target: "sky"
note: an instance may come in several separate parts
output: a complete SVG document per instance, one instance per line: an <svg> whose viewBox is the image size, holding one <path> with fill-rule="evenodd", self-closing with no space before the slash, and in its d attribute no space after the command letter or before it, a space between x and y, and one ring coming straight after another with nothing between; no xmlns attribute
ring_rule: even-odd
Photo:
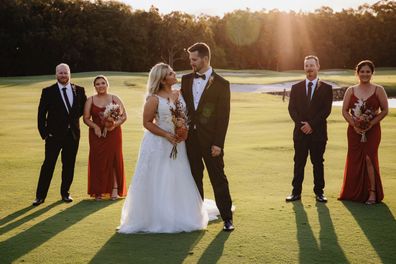
<svg viewBox="0 0 396 264"><path fill-rule="evenodd" d="M222 16L226 13L238 9L244 9L248 8L253 11L277 9L283 11L300 11L309 12L324 6L329 6L335 11L341 11L342 9L355 8L365 3L372 5L380 0L306 0L302 1L294 0L201 0L197 1L187 0L117 0L132 6L133 9L140 9L149 10L150 6L153 5L158 8L161 14L167 14L173 11L182 11L190 14L197 15L202 14Z"/></svg>

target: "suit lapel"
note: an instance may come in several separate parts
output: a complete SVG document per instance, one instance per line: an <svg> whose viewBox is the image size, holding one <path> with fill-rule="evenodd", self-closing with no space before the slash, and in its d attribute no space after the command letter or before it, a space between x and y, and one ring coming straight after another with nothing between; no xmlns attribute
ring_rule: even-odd
<svg viewBox="0 0 396 264"><path fill-rule="evenodd" d="M200 109L200 105L201 106L203 101L204 101L207 94L207 92L211 86L212 86L215 81L215 73L213 69L212 68L212 72L211 76L210 76L208 81L205 86L204 90L202 94L199 102L197 108L197 110Z"/></svg>
<svg viewBox="0 0 396 264"><path fill-rule="evenodd" d="M308 101L308 99L307 94L305 81L302 81L300 84L300 94L302 103L306 104Z"/></svg>
<svg viewBox="0 0 396 264"><path fill-rule="evenodd" d="M77 93L76 86L73 84L71 84L73 98L73 102L71 111L76 111L74 110L78 107L77 98Z"/></svg>
<svg viewBox="0 0 396 264"><path fill-rule="evenodd" d="M60 90L57 83L56 85L55 83L54 87L56 96L58 98L58 102L63 109L65 114L65 115L69 115L69 112L68 112ZM75 105L76 97L73 91L73 104L71 110L72 112Z"/></svg>
<svg viewBox="0 0 396 264"><path fill-rule="evenodd" d="M312 101L318 96L316 96L319 91L319 89L322 83L321 83L320 79L319 79L314 89L311 101L312 104Z"/></svg>
<svg viewBox="0 0 396 264"><path fill-rule="evenodd" d="M68 115L68 110L67 112L66 106L63 100L63 98L61 94L60 90L58 86L58 84L54 84L53 87L54 91L54 95L57 101L58 101L58 105L63 109L65 115Z"/></svg>
<svg viewBox="0 0 396 264"><path fill-rule="evenodd" d="M185 90L187 94L186 95L186 99L185 97L186 102L189 106L190 111L195 111L194 104L193 93L192 89L193 83L193 76L192 74L188 76L187 75L186 82L186 90Z"/></svg>

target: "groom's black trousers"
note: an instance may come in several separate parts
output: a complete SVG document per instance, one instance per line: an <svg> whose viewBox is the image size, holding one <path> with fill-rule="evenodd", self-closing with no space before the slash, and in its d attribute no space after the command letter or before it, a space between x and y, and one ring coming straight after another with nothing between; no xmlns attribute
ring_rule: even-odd
<svg viewBox="0 0 396 264"><path fill-rule="evenodd" d="M317 195L322 195L325 185L324 174L323 157L325 150L326 145L326 141L313 141L310 135L302 137L302 140L294 140L294 147L295 151L294 160L294 175L292 183L293 187L292 193L295 195L301 194L302 190L302 185L304 178L304 172L308 154L310 155L310 159L313 166L314 186L314 193Z"/></svg>
<svg viewBox="0 0 396 264"><path fill-rule="evenodd" d="M59 154L61 151L62 171L62 180L60 192L62 197L69 195L69 190L73 180L75 163L79 143L79 139L74 139L72 134L70 130L65 137L60 139L52 137L47 137L45 141L45 159L42 165L36 193L36 198L45 199L49 188L55 167Z"/></svg>
<svg viewBox="0 0 396 264"><path fill-rule="evenodd" d="M224 170L223 151L218 157L212 157L211 152L211 145L202 146L199 141L196 130L192 130L189 134L186 144L188 156L192 173L202 199L204 198L203 182L204 168L204 163L205 163L214 192L216 204L223 220L232 220L232 215L231 209L232 203L228 183Z"/></svg>

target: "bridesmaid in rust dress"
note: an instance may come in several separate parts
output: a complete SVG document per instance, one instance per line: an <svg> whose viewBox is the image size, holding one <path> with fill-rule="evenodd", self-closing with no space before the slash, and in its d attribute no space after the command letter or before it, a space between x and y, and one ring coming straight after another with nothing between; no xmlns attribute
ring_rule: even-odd
<svg viewBox="0 0 396 264"><path fill-rule="evenodd" d="M113 200L126 195L126 189L122 149L122 136L121 125L126 121L127 117L122 101L116 96L108 93L109 82L105 76L99 75L93 81L97 94L88 98L85 105L83 118L84 122L89 128L89 142L90 148L88 170L88 194L92 196L97 200L101 200L105 196L109 196ZM119 106L119 118L107 120L104 116L105 108L111 104L115 104Z"/></svg>
<svg viewBox="0 0 396 264"><path fill-rule="evenodd" d="M374 72L374 65L370 60L360 61L356 68L356 73L359 79L359 84L353 86L348 88L344 96L342 112L345 119L349 124L347 132L348 144L348 150L344 174L344 180L339 199L361 202L368 204L374 204L382 201L384 195L380 175L378 156L378 148L380 143L381 137L380 121L388 114L388 104L386 92L382 86L371 83L371 79Z"/></svg>

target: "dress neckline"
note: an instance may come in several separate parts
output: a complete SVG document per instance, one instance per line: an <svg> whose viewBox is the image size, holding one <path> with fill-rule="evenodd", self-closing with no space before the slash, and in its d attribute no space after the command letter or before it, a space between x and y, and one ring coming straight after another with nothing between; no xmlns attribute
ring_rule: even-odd
<svg viewBox="0 0 396 264"><path fill-rule="evenodd" d="M176 101L180 99L178 98L174 101L172 101L168 98L163 97L157 94L154 95L156 96L167 101L170 105L171 104L175 105Z"/></svg>
<svg viewBox="0 0 396 264"><path fill-rule="evenodd" d="M376 92L374 92L374 93L370 95L370 96L365 99L362 99L358 97L354 94L353 95L355 98L364 102L368 101L370 98L376 94Z"/></svg>
<svg viewBox="0 0 396 264"><path fill-rule="evenodd" d="M103 109L105 109L108 104L104 106L99 106L94 103L94 96L92 96L92 105L93 105L98 108ZM111 103L114 104L115 102L113 98L113 95L111 95L112 98Z"/></svg>
<svg viewBox="0 0 396 264"><path fill-rule="evenodd" d="M375 90L374 91L370 96L365 99L360 98L355 95L354 90L351 91L353 91L353 95L355 98L364 102L368 101L371 97L375 95L377 90L377 86L375 86Z"/></svg>

